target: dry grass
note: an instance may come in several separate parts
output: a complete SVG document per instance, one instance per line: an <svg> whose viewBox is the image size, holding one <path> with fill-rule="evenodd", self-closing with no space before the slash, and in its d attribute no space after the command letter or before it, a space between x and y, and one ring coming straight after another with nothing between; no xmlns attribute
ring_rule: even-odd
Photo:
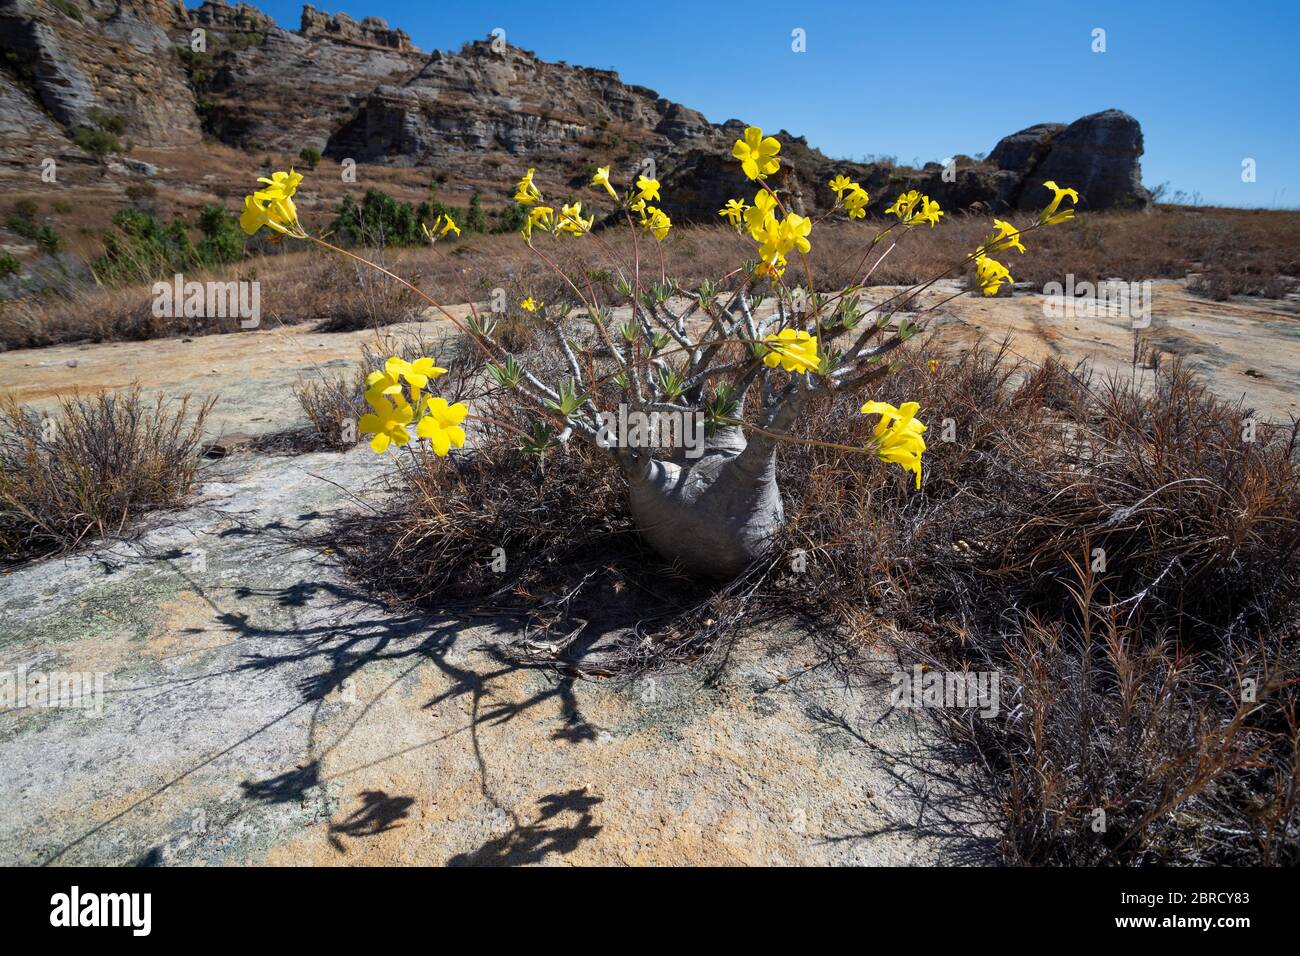
<svg viewBox="0 0 1300 956"><path fill-rule="evenodd" d="M1088 214L1068 228L1034 232L1029 255L1006 260L1016 280L1038 287L1072 273L1077 280L1181 278L1193 273L1192 288L1215 299L1240 294L1278 296L1295 287L1300 271L1300 213L1164 207L1150 213ZM399 285L332 254L312 250L255 257L212 277L260 279L264 327L313 322L328 330L376 327L409 319L424 303ZM235 331L238 321L153 318L148 285L28 301L0 302L0 348L26 348L79 340L106 341ZM564 294L551 270L514 235L479 235L431 249L382 250L370 253L444 304L489 301L493 289L504 289L511 304L528 294L550 301ZM720 225L676 228L662 248L664 260L661 273L657 244L643 255L642 282L673 276L686 289L727 275L754 252L752 243ZM933 276L935 264L960 261L989 230L987 217L956 214L938 228L908 233L871 276L876 284L913 283ZM538 244L571 275L590 278L605 302L616 302L612 281L616 262L630 275L631 241L624 229L614 229L591 241ZM837 288L862 277L853 269L863 244L877 224L834 222L818 225L809 264L817 288Z"/></svg>
<svg viewBox="0 0 1300 956"><path fill-rule="evenodd" d="M937 377L916 362L885 383L886 398L920 400L932 427L951 417L956 441L931 443L925 492L904 498L875 476L819 451L786 454L782 475L800 503L792 512L791 541L809 550L815 575L814 602L830 607L830 621L865 643L886 634L905 670L919 662L941 671L991 671L1001 675L1002 712L990 721L967 711L935 711L952 735L981 756L1001 798L1005 858L1016 863L1295 863L1300 842L1295 792L1300 776L1295 684L1300 675L1295 614L1300 576L1300 465L1296 425L1256 427L1255 442L1242 441L1250 412L1212 399L1183 368L1167 367L1144 389L1132 380L1095 381L1054 364L1038 369L978 349L944 363ZM831 435L862 427L847 404L811 417ZM807 577L786 575L797 596ZM1106 813L1104 832L1092 829L1098 809Z"/></svg>
<svg viewBox="0 0 1300 956"><path fill-rule="evenodd" d="M191 410L187 397L170 410L160 398L152 405L142 401L138 387L127 392L63 400L60 415L44 418L8 399L0 404L0 561L11 563L76 547L84 540L118 534L131 519L146 511L177 504L190 492L199 462L202 430L212 402Z"/></svg>

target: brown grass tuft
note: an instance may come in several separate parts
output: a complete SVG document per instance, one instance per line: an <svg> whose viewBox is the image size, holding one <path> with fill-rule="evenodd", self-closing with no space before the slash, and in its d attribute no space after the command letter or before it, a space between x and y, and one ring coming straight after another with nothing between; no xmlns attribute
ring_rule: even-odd
<svg viewBox="0 0 1300 956"><path fill-rule="evenodd" d="M175 505L190 492L199 462L203 427L213 401L192 409L186 397L169 411L161 397L151 405L143 401L138 387L126 392L63 400L60 415L45 418L7 398L0 402L0 561L11 563L54 552L70 550L89 538L118 534L131 519L148 510Z"/></svg>

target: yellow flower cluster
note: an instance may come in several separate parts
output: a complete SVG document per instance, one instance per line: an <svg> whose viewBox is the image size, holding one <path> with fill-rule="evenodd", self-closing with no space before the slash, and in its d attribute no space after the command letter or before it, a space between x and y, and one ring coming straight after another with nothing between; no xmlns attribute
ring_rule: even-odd
<svg viewBox="0 0 1300 956"><path fill-rule="evenodd" d="M461 425L469 410L463 403L448 404L445 399L422 393L430 380L444 374L448 370L437 366L432 358L425 357L409 362L398 357L391 357L385 363L384 370L369 373L364 398L374 411L362 416L358 424L361 433L374 435L369 444L375 453L382 453L392 444L400 446L408 444L412 438L407 428L415 418L417 410L422 413L415 425L416 437L429 441L437 456L446 456L451 447L462 448L466 435Z"/></svg>
<svg viewBox="0 0 1300 956"><path fill-rule="evenodd" d="M635 185L636 192L628 198L628 208L638 216L638 224L642 230L652 235L659 241L663 241L671 230L672 224L670 217L659 207L649 204L653 201L661 201L659 180L641 175ZM616 195L608 184L606 175L606 187L612 195ZM593 181L593 185L598 184L600 178L599 173Z"/></svg>
<svg viewBox="0 0 1300 956"><path fill-rule="evenodd" d="M886 215L895 215L904 226L911 227L928 222L933 228L944 214L939 208L939 204L915 190L900 195L894 203L885 210Z"/></svg>
<svg viewBox="0 0 1300 956"><path fill-rule="evenodd" d="M239 223L245 234L254 235L263 225L278 233L305 239L305 232L299 223L292 197L303 177L291 168L289 172L277 171L270 178L260 176L258 181L266 184L266 188L245 197L243 210L239 218Z"/></svg>
<svg viewBox="0 0 1300 956"><path fill-rule="evenodd" d="M543 307L544 303L535 301L532 296L528 296L519 303L520 308L530 313L535 313L538 309Z"/></svg>
<svg viewBox="0 0 1300 956"><path fill-rule="evenodd" d="M594 224L594 215L583 218L581 200L562 205L558 215L554 207L543 205L544 197L534 182L535 168L530 168L517 184L514 199L519 204L530 207L523 231L524 239L531 239L532 233L536 229L556 235L564 234L579 236L589 232Z"/></svg>
<svg viewBox="0 0 1300 956"><path fill-rule="evenodd" d="M845 175L838 175L828 183L829 188L836 192L838 201L842 202L851 219L860 219L865 218L870 196L858 183L850 180Z"/></svg>
<svg viewBox="0 0 1300 956"><path fill-rule="evenodd" d="M774 192L762 182L762 189L756 194L753 206L740 199L729 199L724 207L717 212L739 231L746 231L759 246L760 272L775 277L781 276L786 269L788 255L793 249L806 254L810 249L809 236L812 225L811 219L792 213L781 219L776 215L780 207ZM773 137L765 137L759 127L749 127L733 147L732 156L741 161L742 170L749 179L761 181L780 170L780 161L776 158L781 144Z"/></svg>
<svg viewBox="0 0 1300 956"><path fill-rule="evenodd" d="M756 194L752 207L741 200L730 200L720 213L739 229L744 228L759 246L760 270L769 275L780 276L785 272L787 255L794 249L806 254L810 249L809 235L812 226L811 219L792 213L782 219L777 216L779 208L776 196L765 187Z"/></svg>
<svg viewBox="0 0 1300 956"><path fill-rule="evenodd" d="M927 448L921 435L926 429L925 425L915 418L920 406L915 402L904 402L900 408L884 402L870 401L861 406L862 414L877 414L882 415L873 433L875 452L881 460L900 465L905 471L914 472L916 488L920 488L922 477L922 455Z"/></svg>
<svg viewBox="0 0 1300 956"><path fill-rule="evenodd" d="M1014 281L1005 265L991 258L988 253L1014 249L1023 254L1026 250L1021 238L1021 231L1011 223L994 218L994 230L975 251L974 260L977 280L985 296L997 295L1003 285ZM1073 219L1075 211L1073 206L1078 200L1078 192L1073 189L1059 187L1055 181L1046 181L1043 185L1054 193L1053 199L1036 220L1036 225L1053 225ZM1068 197L1071 201L1071 208L1059 209L1063 199Z"/></svg>

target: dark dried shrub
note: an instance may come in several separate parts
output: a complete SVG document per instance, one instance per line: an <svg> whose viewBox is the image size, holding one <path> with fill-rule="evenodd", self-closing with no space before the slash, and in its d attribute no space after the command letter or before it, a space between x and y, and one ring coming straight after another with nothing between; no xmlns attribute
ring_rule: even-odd
<svg viewBox="0 0 1300 956"><path fill-rule="evenodd" d="M112 536L122 531L130 520L150 510L177 505L191 490L200 459L203 427L214 400L192 409L187 396L170 409L160 396L153 404L143 401L138 387L122 393L63 400L58 416L44 417L8 398L0 402L0 560L9 563L73 548L88 538Z"/></svg>

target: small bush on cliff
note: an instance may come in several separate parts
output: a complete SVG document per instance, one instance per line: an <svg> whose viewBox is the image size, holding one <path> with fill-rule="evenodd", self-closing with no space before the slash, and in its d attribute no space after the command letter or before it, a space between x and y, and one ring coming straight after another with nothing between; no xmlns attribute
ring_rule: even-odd
<svg viewBox="0 0 1300 956"><path fill-rule="evenodd" d="M22 237L35 242L41 251L49 255L55 255L62 247L62 240L50 226L36 222L35 217L37 211L35 204L28 201L21 201L15 204L14 211L7 221L8 227Z"/></svg>

